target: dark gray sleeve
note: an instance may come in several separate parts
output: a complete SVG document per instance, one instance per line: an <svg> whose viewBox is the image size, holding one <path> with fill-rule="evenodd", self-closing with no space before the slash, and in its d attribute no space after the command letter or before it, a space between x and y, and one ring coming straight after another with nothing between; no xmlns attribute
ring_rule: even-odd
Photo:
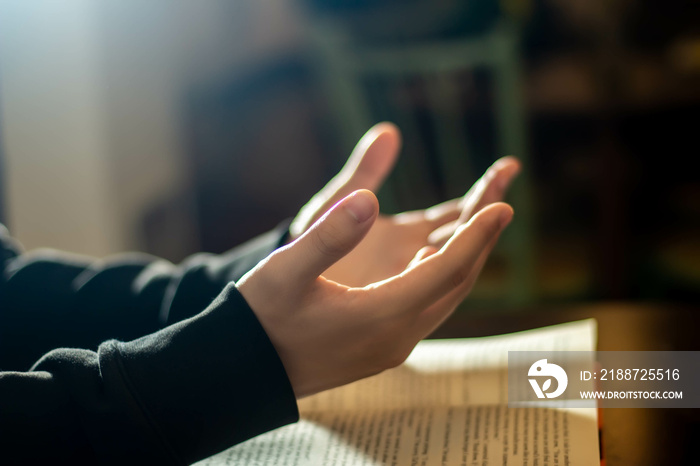
<svg viewBox="0 0 700 466"><path fill-rule="evenodd" d="M285 241L285 226L223 256L198 255L178 266L148 256L128 255L98 263L49 252L25 256L0 225L0 438L0 464L36 464L40 459L48 463L188 464L265 431L298 419L295 397L277 353L250 308L232 283Z"/></svg>
<svg viewBox="0 0 700 466"><path fill-rule="evenodd" d="M102 343L96 352L79 349L57 349L48 353L28 372L0 372L0 464L36 464L40 461L77 464L189 464L263 432L297 420L298 416L294 394L275 350L257 319L232 283L214 301L204 312L129 343L112 340Z"/></svg>
<svg viewBox="0 0 700 466"><path fill-rule="evenodd" d="M283 225L223 255L198 254L178 265L143 254L126 254L99 261L46 250L24 255L0 224L0 370L26 370L45 353L55 348L66 347L96 350L99 344L109 339L132 340L203 311L230 281L236 281L249 270L283 243L286 237L287 225Z"/></svg>

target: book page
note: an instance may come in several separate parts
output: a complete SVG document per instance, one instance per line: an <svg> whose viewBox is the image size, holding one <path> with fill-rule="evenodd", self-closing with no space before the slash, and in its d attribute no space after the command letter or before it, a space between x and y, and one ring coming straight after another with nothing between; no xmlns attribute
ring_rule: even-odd
<svg viewBox="0 0 700 466"><path fill-rule="evenodd" d="M599 466L598 433L594 410L584 409L509 408L505 405L486 405L467 408L451 408L332 412L309 414L298 423L281 428L238 445L198 464L202 466L237 465L264 466L425 466L568 465Z"/></svg>
<svg viewBox="0 0 700 466"><path fill-rule="evenodd" d="M250 440L203 461L200 465L313 466L376 466L380 465L415 466L482 466L506 464L521 465L600 465L596 409L507 408L507 352L515 350L594 350L596 330L595 321L589 320L502 336L455 340L429 340L420 343L403 365L374 377L310 397L299 402L302 419L296 424L284 427Z"/></svg>
<svg viewBox="0 0 700 466"><path fill-rule="evenodd" d="M590 319L581 321L499 336L465 339L426 340L419 343L403 365L375 376L300 400L299 405L301 413L332 410L383 409L397 409L423 407L451 407L507 403L507 373L508 351L594 351L596 346L596 322Z"/></svg>

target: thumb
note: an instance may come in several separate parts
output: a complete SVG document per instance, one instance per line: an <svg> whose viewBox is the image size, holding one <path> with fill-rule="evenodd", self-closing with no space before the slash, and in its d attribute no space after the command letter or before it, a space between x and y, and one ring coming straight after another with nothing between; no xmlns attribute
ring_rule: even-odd
<svg viewBox="0 0 700 466"><path fill-rule="evenodd" d="M299 237L307 228L332 206L354 191L361 189L376 191L388 175L396 161L401 145L401 133L396 126L387 122L374 125L360 140L346 163L338 174L318 193L305 205L290 226L290 233L293 238Z"/></svg>
<svg viewBox="0 0 700 466"><path fill-rule="evenodd" d="M295 283L306 283L314 280L332 265L351 251L365 236L373 224L378 215L379 207L377 199L371 191L362 189L354 192L337 203L308 229L303 235L286 247L284 253L279 256L280 265L293 274Z"/></svg>

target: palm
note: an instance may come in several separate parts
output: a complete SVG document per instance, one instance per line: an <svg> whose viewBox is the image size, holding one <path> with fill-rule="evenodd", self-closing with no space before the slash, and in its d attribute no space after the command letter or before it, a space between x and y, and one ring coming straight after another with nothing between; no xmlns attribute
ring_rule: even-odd
<svg viewBox="0 0 700 466"><path fill-rule="evenodd" d="M416 218L402 221L401 216L390 216L380 215L367 235L355 249L333 265L323 274L326 278L351 287L360 287L383 280L398 274L403 271L417 252L427 244L428 230L427 223Z"/></svg>
<svg viewBox="0 0 700 466"><path fill-rule="evenodd" d="M486 173L462 198L448 201L425 210L409 212L389 216L380 215L366 236L352 251L322 273L324 277L347 286L360 287L386 279L402 272L422 248L438 248L451 237L457 227L464 223L485 206L501 200L508 185L519 169L519 162L510 156L496 162ZM341 172L302 209L290 228L292 240L296 239L337 202L357 189L376 190L387 176L397 157L400 145L400 135L397 128L385 122L370 129L358 144Z"/></svg>

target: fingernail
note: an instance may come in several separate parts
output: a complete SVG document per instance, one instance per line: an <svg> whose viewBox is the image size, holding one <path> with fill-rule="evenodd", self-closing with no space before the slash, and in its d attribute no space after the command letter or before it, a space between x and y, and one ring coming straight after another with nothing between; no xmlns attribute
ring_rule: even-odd
<svg viewBox="0 0 700 466"><path fill-rule="evenodd" d="M363 223L373 215L375 208L374 204L370 198L365 194L361 192L356 192L350 196L344 207L348 213L352 216L355 221L359 223Z"/></svg>

